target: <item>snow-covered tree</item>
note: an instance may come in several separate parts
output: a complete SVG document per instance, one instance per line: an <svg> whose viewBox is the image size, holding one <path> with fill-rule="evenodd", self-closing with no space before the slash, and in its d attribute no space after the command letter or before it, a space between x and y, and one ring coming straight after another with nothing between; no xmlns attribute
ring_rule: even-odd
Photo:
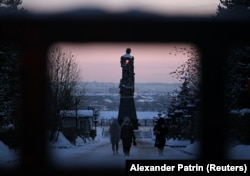
<svg viewBox="0 0 250 176"><path fill-rule="evenodd" d="M0 71L0 140L10 147L15 147L20 144L20 137L17 137L21 134L22 126L22 98L23 100L22 94L23 90L22 89L22 68L20 58L21 50L19 46L13 43L0 42L0 66L1 64Z"/></svg>
<svg viewBox="0 0 250 176"><path fill-rule="evenodd" d="M234 109L250 108L250 102L248 94L249 92L248 82L248 78L250 78L250 47L244 47L242 48L232 49L227 60L227 70L228 70L226 79L225 80L225 87L226 91L225 100L225 107L227 111Z"/></svg>
<svg viewBox="0 0 250 176"><path fill-rule="evenodd" d="M188 60L183 64L178 67L175 71L170 73L178 79L182 83L180 87L180 91L173 93L172 100L168 109L169 114L172 119L170 127L172 128L170 130L172 137L187 138L194 140L194 138L198 138L196 128L198 119L197 108L200 97L199 95L200 91L200 76L201 72L200 67L200 61L199 63L200 55L195 47L191 47L189 48L181 48L180 51L188 55Z"/></svg>
<svg viewBox="0 0 250 176"><path fill-rule="evenodd" d="M250 15L250 0L220 0L220 3L217 9L216 17L229 17L230 19L235 18L242 18L249 19Z"/></svg>
<svg viewBox="0 0 250 176"><path fill-rule="evenodd" d="M3 13L7 14L14 13L23 13L28 11L23 8L24 7L20 8L18 7L22 4L22 0L0 0L0 14Z"/></svg>
<svg viewBox="0 0 250 176"><path fill-rule="evenodd" d="M229 131L230 129L229 137L238 142L245 144L250 144L250 127L249 129L250 121L250 86L249 82L250 74L250 47L238 47L231 50L227 59L227 69L228 71L226 75L225 84L225 114L229 119Z"/></svg>
<svg viewBox="0 0 250 176"><path fill-rule="evenodd" d="M20 124L21 115L22 93L22 71L20 58L21 50L19 47L14 44L8 43L1 43L0 46L0 86L0 111L3 117L4 125L14 124L15 126L19 126Z"/></svg>

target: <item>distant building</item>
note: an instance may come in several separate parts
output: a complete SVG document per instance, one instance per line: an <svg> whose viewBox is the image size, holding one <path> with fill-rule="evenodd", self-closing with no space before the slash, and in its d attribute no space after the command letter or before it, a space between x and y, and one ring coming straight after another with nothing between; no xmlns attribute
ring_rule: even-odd
<svg viewBox="0 0 250 176"><path fill-rule="evenodd" d="M76 115L76 110L65 110L60 112L63 118L63 123L62 127L65 128L76 128L77 125L77 129L81 131L90 131L93 127L94 126L93 121L94 115L92 110L77 110L77 114Z"/></svg>

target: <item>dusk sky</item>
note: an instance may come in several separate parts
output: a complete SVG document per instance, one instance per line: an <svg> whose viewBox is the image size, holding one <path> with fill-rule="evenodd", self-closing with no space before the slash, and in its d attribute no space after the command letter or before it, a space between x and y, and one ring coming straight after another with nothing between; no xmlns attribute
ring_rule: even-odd
<svg viewBox="0 0 250 176"><path fill-rule="evenodd" d="M164 82L168 83L179 82L176 78L171 76L169 73L173 71L187 60L188 54L183 54L183 52L178 52L183 48L188 48L187 44L183 45L175 44L161 45L134 44L128 43L124 44L108 43L102 44L94 43L92 44L73 45L65 44L62 47L75 55L81 69L81 77L83 81L119 82L121 78L120 56L124 54L127 47L132 49L132 54L135 58L134 64L135 82ZM113 12L121 12L132 9L137 9L165 15L173 15L212 16L216 15L216 10L221 1L217 0L142 0L144 1L138 0L24 0L21 6L31 12L38 13L56 13L70 10L75 8L94 7Z"/></svg>
<svg viewBox="0 0 250 176"><path fill-rule="evenodd" d="M174 71L179 65L184 64L190 55L188 52L189 48L193 46L189 44L173 43L167 44L163 44L127 43L120 44L114 43L91 43L85 44L61 43L59 44L65 52L70 52L75 56L76 60L79 65L81 72L81 80L87 82L91 81L110 82L119 83L122 75L122 69L120 65L120 58L125 52L128 47L132 49L131 55L133 55L135 59L134 62L135 82L138 83L152 82L173 83L179 82L176 78L170 75L170 72Z"/></svg>

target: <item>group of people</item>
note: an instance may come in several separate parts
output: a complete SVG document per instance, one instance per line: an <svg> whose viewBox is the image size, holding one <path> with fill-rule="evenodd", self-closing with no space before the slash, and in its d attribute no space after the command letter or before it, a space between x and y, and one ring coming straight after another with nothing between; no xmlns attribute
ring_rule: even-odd
<svg viewBox="0 0 250 176"><path fill-rule="evenodd" d="M112 147L113 155L117 155L118 154L119 144L120 139L121 139L123 148L123 152L125 156L129 156L130 152L131 145L136 143L135 142L136 137L135 136L133 127L129 119L127 118L125 118L121 126L119 124L117 120L115 118L113 121L109 129L110 136L110 140Z"/></svg>
<svg viewBox="0 0 250 176"><path fill-rule="evenodd" d="M111 124L109 129L111 146L112 146L113 155L118 155L119 147L119 141L122 140L123 152L125 156L129 156L130 154L130 149L132 145L136 145L136 139L133 127L129 119L130 118L124 118L123 122L120 126L119 124L117 120L118 119L114 119ZM159 155L162 156L163 154L164 147L166 142L166 138L168 133L168 127L163 118L159 118L156 124L153 129L154 133L155 137L156 135L155 141L155 145L158 149Z"/></svg>

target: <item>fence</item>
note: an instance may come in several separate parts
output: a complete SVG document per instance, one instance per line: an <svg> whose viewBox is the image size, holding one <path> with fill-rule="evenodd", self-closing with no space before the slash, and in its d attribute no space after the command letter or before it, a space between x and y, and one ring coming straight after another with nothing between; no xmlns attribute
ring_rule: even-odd
<svg viewBox="0 0 250 176"><path fill-rule="evenodd" d="M138 120L139 126L144 126L151 127L155 125L155 121L152 119L140 119ZM112 119L100 119L97 124L97 126L101 127L110 126L112 122Z"/></svg>

